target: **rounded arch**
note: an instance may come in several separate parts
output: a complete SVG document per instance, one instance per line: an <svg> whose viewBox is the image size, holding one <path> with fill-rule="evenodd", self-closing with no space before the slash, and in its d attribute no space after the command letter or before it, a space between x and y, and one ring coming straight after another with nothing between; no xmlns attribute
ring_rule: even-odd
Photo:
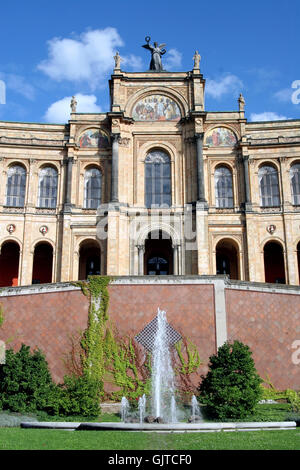
<svg viewBox="0 0 300 470"><path fill-rule="evenodd" d="M285 266L285 255L282 242L277 239L270 239L264 243L263 250L264 264L265 278L265 282L270 283L279 283L284 284L286 283Z"/></svg>
<svg viewBox="0 0 300 470"><path fill-rule="evenodd" d="M236 145L238 141L237 129L225 124L220 125L212 125L205 131L204 136L204 146L213 147L231 147Z"/></svg>
<svg viewBox="0 0 300 470"><path fill-rule="evenodd" d="M134 108L138 103L140 101L148 97L155 95L159 95L164 96L172 100L176 103L179 108L182 117L186 116L188 112L188 104L185 98L179 93L175 90L168 90L153 86L154 87L148 87L146 92L144 89L140 90L132 95L128 100L125 107L125 115L131 117Z"/></svg>
<svg viewBox="0 0 300 470"><path fill-rule="evenodd" d="M261 170L259 169L265 166L268 167L273 167L278 173L280 170L280 168L278 163L277 162L270 159L265 159L267 160L260 161L258 162L257 167L257 171Z"/></svg>
<svg viewBox="0 0 300 470"><path fill-rule="evenodd" d="M6 167L6 171L7 171L12 167L17 166L21 166L26 171L26 175L29 171L29 165L27 161L19 160L15 160L8 162L8 163Z"/></svg>
<svg viewBox="0 0 300 470"><path fill-rule="evenodd" d="M224 274L228 275L232 279L238 280L241 276L240 269L239 257L241 249L240 243L237 239L230 237L220 237L215 244L216 268L216 274Z"/></svg>
<svg viewBox="0 0 300 470"><path fill-rule="evenodd" d="M33 257L32 280L32 284L52 283L53 261L54 249L53 244L48 241L43 239L35 242L33 249Z"/></svg>
<svg viewBox="0 0 300 470"><path fill-rule="evenodd" d="M144 245L149 233L156 231L160 231L166 233L168 237L172 240L174 246L175 245L179 245L181 240L180 235L173 226L170 225L166 223L160 222L156 222L158 223L147 224L143 226L138 230L137 235L137 239L136 237L137 243L135 243L139 246Z"/></svg>
<svg viewBox="0 0 300 470"><path fill-rule="evenodd" d="M154 230L152 229L145 240L144 259L144 274L149 275L169 275L174 273L173 252L173 245L172 240L167 232L160 230Z"/></svg>
<svg viewBox="0 0 300 470"><path fill-rule="evenodd" d="M289 169L290 189L291 189L292 203L294 205L300 205L300 161L299 159L295 159L290 165Z"/></svg>
<svg viewBox="0 0 300 470"><path fill-rule="evenodd" d="M77 247L79 259L78 274L78 280L85 280L90 275L101 275L101 262L102 254L101 245L98 240L94 238L89 237L87 238L81 238L81 240L78 240Z"/></svg>
<svg viewBox="0 0 300 470"><path fill-rule="evenodd" d="M102 128L89 125L90 126L83 127L78 130L76 137L76 142L80 148L100 148L105 149L110 147L110 137L108 132Z"/></svg>
<svg viewBox="0 0 300 470"><path fill-rule="evenodd" d="M26 165L22 162L14 163L12 162L8 167L6 172L7 176L6 187L6 200L5 205L13 207L24 207L25 203L25 199L27 179L27 169Z"/></svg>
<svg viewBox="0 0 300 470"><path fill-rule="evenodd" d="M16 286L20 283L18 281L19 275L19 262L20 258L21 246L19 242L15 239L10 237L2 241L1 245L0 258L0 287Z"/></svg>
<svg viewBox="0 0 300 470"><path fill-rule="evenodd" d="M280 206L280 200L279 177L279 170L276 164L263 162L258 166L258 179L260 198L260 207L273 207Z"/></svg>

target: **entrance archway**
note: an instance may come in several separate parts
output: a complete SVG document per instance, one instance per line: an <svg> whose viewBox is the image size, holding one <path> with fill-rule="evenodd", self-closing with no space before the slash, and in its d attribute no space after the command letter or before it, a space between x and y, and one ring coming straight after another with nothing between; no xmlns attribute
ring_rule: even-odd
<svg viewBox="0 0 300 470"><path fill-rule="evenodd" d="M265 278L265 282L270 283L278 283L285 284L286 282L285 276L284 255L282 247L279 242L272 242L265 243L264 250L264 258Z"/></svg>
<svg viewBox="0 0 300 470"><path fill-rule="evenodd" d="M144 274L149 275L166 275L173 274L173 254L172 241L168 234L160 230L155 230L157 231L150 232L147 239L145 241L144 270Z"/></svg>
<svg viewBox="0 0 300 470"><path fill-rule="evenodd" d="M0 261L0 287L14 286L18 286L18 277L19 265L20 249L18 243L12 241L4 242L1 248Z"/></svg>
<svg viewBox="0 0 300 470"><path fill-rule="evenodd" d="M51 283L52 281L52 276L53 254L53 248L49 243L45 242L41 242L36 245L34 250L33 265L32 280L32 284L36 284Z"/></svg>
<svg viewBox="0 0 300 470"><path fill-rule="evenodd" d="M101 251L98 243L94 240L86 240L81 243L79 253L79 280L83 280L87 279L89 275L100 275L101 271L100 266L101 255Z"/></svg>
<svg viewBox="0 0 300 470"><path fill-rule="evenodd" d="M238 280L240 278L239 267L239 251L237 245L232 240L228 239L223 239L218 242L216 249L216 274L227 274L232 279Z"/></svg>

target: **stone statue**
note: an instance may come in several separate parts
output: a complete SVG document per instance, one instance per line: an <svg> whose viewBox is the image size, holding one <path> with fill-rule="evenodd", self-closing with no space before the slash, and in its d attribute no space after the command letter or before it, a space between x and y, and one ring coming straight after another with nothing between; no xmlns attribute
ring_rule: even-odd
<svg viewBox="0 0 300 470"><path fill-rule="evenodd" d="M75 96L72 96L71 102L70 105L72 113L76 113L77 103L76 98L75 100Z"/></svg>
<svg viewBox="0 0 300 470"><path fill-rule="evenodd" d="M115 65L115 69L120 69L121 63L122 59L123 60L119 54L119 53L117 50L115 57L114 55Z"/></svg>
<svg viewBox="0 0 300 470"><path fill-rule="evenodd" d="M238 100L239 104L239 111L244 111L245 107L245 100L242 94L241 93Z"/></svg>
<svg viewBox="0 0 300 470"><path fill-rule="evenodd" d="M166 53L166 50L162 48L167 44L162 44L158 45L158 43L154 41L154 45L149 44L151 39L148 35L145 39L147 44L143 45L142 47L151 51L152 56L149 70L160 71L164 70L163 69L162 65L161 56Z"/></svg>
<svg viewBox="0 0 300 470"><path fill-rule="evenodd" d="M199 69L200 67L200 63L201 57L197 50L196 49L194 56L193 55L194 63L194 69Z"/></svg>

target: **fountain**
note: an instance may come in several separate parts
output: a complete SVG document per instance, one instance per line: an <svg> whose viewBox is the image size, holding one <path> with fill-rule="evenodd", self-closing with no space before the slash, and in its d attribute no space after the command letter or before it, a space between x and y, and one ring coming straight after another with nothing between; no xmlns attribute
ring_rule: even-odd
<svg viewBox="0 0 300 470"><path fill-rule="evenodd" d="M175 383L175 378L167 334L167 327L168 325L165 311L158 309L157 320L157 329L155 335L152 353L152 382L150 406L150 414L146 415L146 398L145 394L139 398L138 405L138 419L135 412L130 415L129 406L129 401L123 396L121 403L121 418L124 423L139 423L141 426L144 422L151 423L167 423L174 424L179 423L178 414L180 414L176 401L175 394L176 390ZM202 418L199 405L195 396L193 395L191 405L191 415L189 419L190 422L200 421Z"/></svg>
<svg viewBox="0 0 300 470"><path fill-rule="evenodd" d="M21 427L30 428L48 428L86 430L154 431L165 432L199 432L224 431L265 429L292 429L296 427L296 422L242 423L220 423L204 422L196 396L192 396L190 407L190 416L183 416L182 411L176 402L175 393L175 375L172 367L167 334L167 326L166 313L158 308L157 327L152 354L152 400L147 401L145 394L138 399L138 414L130 411L129 401L124 396L121 401L121 422L72 423L26 422L21 423ZM152 416L147 414L147 405Z"/></svg>

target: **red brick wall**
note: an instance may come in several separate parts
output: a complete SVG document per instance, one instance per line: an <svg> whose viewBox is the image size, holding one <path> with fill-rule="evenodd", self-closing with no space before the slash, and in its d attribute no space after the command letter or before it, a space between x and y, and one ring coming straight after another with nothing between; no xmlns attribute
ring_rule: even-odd
<svg viewBox="0 0 300 470"><path fill-rule="evenodd" d="M266 377L268 373L271 380L278 389L284 389L289 388L300 389L300 365L293 364L292 359L293 352L292 343L296 340L300 340L300 295L226 289L226 303L228 340L237 339L245 343L251 348L257 369L261 376Z"/></svg>
<svg viewBox="0 0 300 470"><path fill-rule="evenodd" d="M176 286L158 285L109 285L110 300L109 315L121 335L136 335L156 316L158 307L166 311L168 322L178 331L191 339L197 346L204 365L201 369L201 373L205 373L208 357L215 352L215 331L213 286L193 285ZM63 359L70 350L70 336L86 328L88 312L88 300L79 290L53 293L33 294L4 297L0 299L5 315L5 321L0 333L0 339L7 341L11 339L8 346L17 350L22 343L41 349L47 358L53 378L57 381L61 381L66 372Z"/></svg>
<svg viewBox="0 0 300 470"><path fill-rule="evenodd" d="M214 309L214 285L151 285L109 285L110 299L109 313L121 334L129 334L134 336L142 330L157 314L157 309L165 310L168 321L173 328L191 340L197 347L204 365L199 369L201 374L207 371L208 357L216 352Z"/></svg>
<svg viewBox="0 0 300 470"><path fill-rule="evenodd" d="M0 304L2 305L4 314L4 322L0 332L0 338L6 342L7 348L19 349L22 343L30 346L40 348L45 355L49 365L50 370L55 381L62 381L63 377L66 373L64 362L64 358L70 350L70 337L75 334L80 330L82 331L86 328L88 311L88 299L79 291L64 291L66 292L47 293L11 296L0 298Z"/></svg>
<svg viewBox="0 0 300 470"><path fill-rule="evenodd" d="M225 289L226 299L228 340L239 339L251 348L257 369L262 376L269 374L275 386L282 389L289 388L300 389L300 365L293 364L292 359L293 350L292 345L295 340L300 340L300 295L276 293L256 292L248 290ZM109 288L110 298L109 313L112 320L121 334L135 336L156 316L158 308L166 311L168 322L182 334L190 338L197 346L201 358L204 363L200 370L200 374L207 372L208 357L216 352L216 343L214 295L214 284L168 284L111 284ZM61 381L66 372L64 359L70 351L70 336L86 329L88 313L88 299L78 290L59 292L21 295L2 297L0 301L4 311L5 320L0 332L0 339L5 340L8 346L18 350L22 342L33 347L39 347L46 355L53 378L57 381Z"/></svg>

